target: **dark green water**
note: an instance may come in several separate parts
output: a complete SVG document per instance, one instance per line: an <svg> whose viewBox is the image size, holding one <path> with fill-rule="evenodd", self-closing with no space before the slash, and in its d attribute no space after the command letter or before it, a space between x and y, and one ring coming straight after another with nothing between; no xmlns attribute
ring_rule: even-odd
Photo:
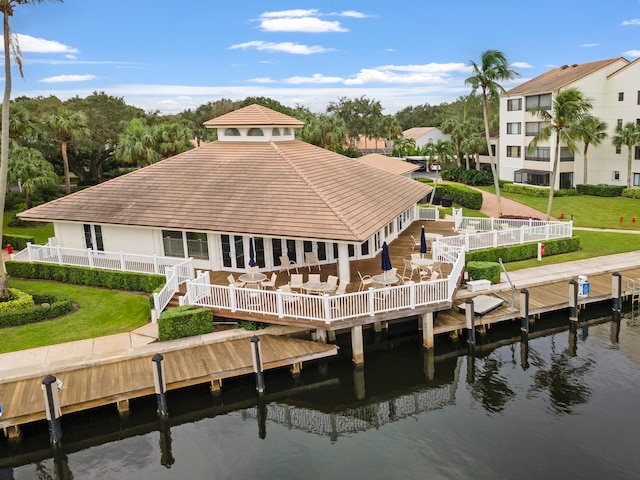
<svg viewBox="0 0 640 480"><path fill-rule="evenodd" d="M155 414L155 398L132 402L132 414L121 419L111 407L63 419L64 436L61 450L53 457L44 423L24 429L24 438L16 444L0 441L0 479L74 478L79 479L421 479L640 479L640 321L624 318L619 323L601 319L569 331L566 318L538 321L527 341L522 341L518 328L493 328L488 336L480 337L473 356L468 355L466 341L438 337L433 355L422 350L417 336L394 329L367 340L364 369L353 368L347 347L340 356L325 363L307 364L297 380L286 371L267 372L265 401L259 403L252 376L223 384L222 396L212 397L205 386L171 393L168 398L170 418L161 423Z"/></svg>

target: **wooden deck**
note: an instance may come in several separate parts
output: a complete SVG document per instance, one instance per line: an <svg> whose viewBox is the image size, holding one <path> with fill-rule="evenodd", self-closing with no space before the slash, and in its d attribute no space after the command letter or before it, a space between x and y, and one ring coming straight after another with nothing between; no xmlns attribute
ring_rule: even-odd
<svg viewBox="0 0 640 480"><path fill-rule="evenodd" d="M75 368L51 373L64 382L64 386L60 392L61 411L65 414L154 394L153 367L152 357L155 352L131 358L126 358L102 364ZM158 349L163 355L167 390L205 383L253 373L251 340L246 338L162 352L162 345L158 344ZM0 382L0 396L4 411L0 421L0 426L5 428L45 419L42 385L43 375L12 381ZM338 350L336 346L281 336L260 335L260 341L264 370L291 365L298 365L305 361L336 355Z"/></svg>
<svg viewBox="0 0 640 480"><path fill-rule="evenodd" d="M535 317L545 313L564 310L569 308L569 280L565 280L537 286L527 287L529 294L529 315ZM479 291L476 295L463 298L455 298L451 308L437 313L434 323L434 334L440 334L460 330L466 328L466 321L464 312L459 312L458 305L465 302L466 298L472 298L478 295L495 295L490 291ZM476 326L483 326L487 327L493 324L520 318L520 290L516 289L514 296L514 308L510 309L511 291L502 291L497 294L506 301L501 307L483 316L475 316ZM578 305L582 306L612 299L611 287L612 283L610 272L589 276L590 294L584 297L578 296ZM619 271L623 278L623 296L627 296L630 292L624 292L625 278L640 278L640 267Z"/></svg>

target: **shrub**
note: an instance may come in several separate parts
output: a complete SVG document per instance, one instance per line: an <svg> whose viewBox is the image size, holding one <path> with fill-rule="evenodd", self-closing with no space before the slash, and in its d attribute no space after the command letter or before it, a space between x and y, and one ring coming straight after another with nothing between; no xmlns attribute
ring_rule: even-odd
<svg viewBox="0 0 640 480"><path fill-rule="evenodd" d="M481 261L498 262L500 258L505 263L516 261L524 260L537 257L537 242L529 243L467 252L465 255L465 260L467 264L473 261ZM545 246L545 256L566 253L579 250L580 246L580 242L579 237L575 237L568 238L557 239L541 241Z"/></svg>
<svg viewBox="0 0 640 480"><path fill-rule="evenodd" d="M213 315L210 309L198 308L188 305L165 310L160 316L158 322L158 337L160 341L164 341L209 333L213 331Z"/></svg>
<svg viewBox="0 0 640 480"><path fill-rule="evenodd" d="M636 199L640 199L640 189L634 188L628 189L630 188L624 188L621 195L624 197Z"/></svg>
<svg viewBox="0 0 640 480"><path fill-rule="evenodd" d="M250 321L246 321L242 320L244 321L239 321L236 326L236 328L240 328L245 330L252 331L263 329L267 327L267 324L261 323L262 322Z"/></svg>
<svg viewBox="0 0 640 480"><path fill-rule="evenodd" d="M16 310L0 312L0 327L15 326L24 325L58 317L67 313L73 309L73 304L72 299L67 295L46 293L48 294L35 294L31 296L32 300L32 306Z"/></svg>
<svg viewBox="0 0 640 480"><path fill-rule="evenodd" d="M4 302L0 302L0 313L6 312L10 312L27 308L34 306L34 300L32 296L26 293L14 288L8 288L9 300Z"/></svg>
<svg viewBox="0 0 640 480"><path fill-rule="evenodd" d="M16 250L22 250L27 247L27 243L35 243L34 237L25 236L19 235L2 235L2 248L6 248L6 245L9 244Z"/></svg>
<svg viewBox="0 0 640 480"><path fill-rule="evenodd" d="M7 273L10 277L49 280L88 286L103 287L113 289L133 291L151 292L165 283L165 277L161 275L98 269L84 267L27 262L6 261L5 265Z"/></svg>
<svg viewBox="0 0 640 480"><path fill-rule="evenodd" d="M482 207L483 197L482 192L477 191L461 185L447 184L441 184L436 187L436 193L442 196L446 195L450 195L455 203L466 208L478 210Z"/></svg>
<svg viewBox="0 0 640 480"><path fill-rule="evenodd" d="M485 279L490 280L492 284L500 283L500 272L501 268L498 262L478 261L472 261L467 263L467 269L468 275L471 280L476 280Z"/></svg>
<svg viewBox="0 0 640 480"><path fill-rule="evenodd" d="M621 186L595 185L582 185L576 185L576 189L580 194L604 197L614 197L621 196L625 187Z"/></svg>
<svg viewBox="0 0 640 480"><path fill-rule="evenodd" d="M505 183L501 188L506 192L520 194L533 197L549 198L549 187L536 187L519 184L509 183ZM576 189L558 189L554 191L554 197L573 196L581 195Z"/></svg>

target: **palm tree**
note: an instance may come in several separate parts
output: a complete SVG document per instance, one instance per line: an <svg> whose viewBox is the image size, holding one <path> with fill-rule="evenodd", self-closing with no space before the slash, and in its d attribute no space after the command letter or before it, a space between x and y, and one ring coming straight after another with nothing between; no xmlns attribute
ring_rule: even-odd
<svg viewBox="0 0 640 480"><path fill-rule="evenodd" d="M55 139L60 143L63 162L65 185L65 193L71 194L69 163L68 158L68 147L71 142L90 135L90 132L87 126L87 120L86 115L82 112L76 112L64 108L59 110L57 114L49 114L45 119L45 124L52 132Z"/></svg>
<svg viewBox="0 0 640 480"><path fill-rule="evenodd" d="M498 156L494 164L493 153L490 147L491 103L496 101L499 95L506 92L499 82L513 79L520 74L508 68L508 63L505 56L502 52L495 50L486 50L481 55L481 61L479 65L472 61L470 62L474 75L466 79L465 83L472 86L472 92L474 95L479 88L482 92L485 135L491 167L494 179L494 183L498 208L498 215L502 216L502 208L499 183L499 177L500 169Z"/></svg>
<svg viewBox="0 0 640 480"><path fill-rule="evenodd" d="M456 153L456 158L458 168L461 166L461 143L464 138L465 128L465 121L457 117L451 117L442 123L441 128L443 132L450 135L454 145Z"/></svg>
<svg viewBox="0 0 640 480"><path fill-rule="evenodd" d="M161 153L167 158L194 148L191 140L194 136L193 130L187 125L182 122L172 122L172 123L160 125L158 128L158 132L160 141L158 147Z"/></svg>
<svg viewBox="0 0 640 480"><path fill-rule="evenodd" d="M13 16L15 8L18 5L42 3L42 0L0 0L0 10L3 15L3 37L4 59L4 77L5 85L3 97L1 118L0 155L0 213L4 212L6 189L8 170L9 147L10 139L9 133L10 123L9 119L11 91L12 86L11 65L11 58L14 58L18 66L20 75L24 78L22 67L22 57L17 38L12 33L9 22L9 18ZM8 295L6 287L6 276L3 265L0 266L0 297L6 299ZM2 238L3 230L3 223L0 221L0 238Z"/></svg>
<svg viewBox="0 0 640 480"><path fill-rule="evenodd" d="M32 122L28 110L21 105L15 104L10 104L9 129L9 137L13 146L18 146L20 138L31 130Z"/></svg>
<svg viewBox="0 0 640 480"><path fill-rule="evenodd" d="M55 172L51 163L47 162L41 152L35 149L22 147L18 146L11 149L8 167L8 181L11 183L19 183L23 192L27 209L31 206L30 195L38 188L58 185L58 177Z"/></svg>
<svg viewBox="0 0 640 480"><path fill-rule="evenodd" d="M640 125L633 122L629 122L623 125L618 125L615 130L615 134L612 140L614 145L619 148L621 148L623 144L627 146L628 150L627 178L627 188L631 188L632 166L632 148L640 143Z"/></svg>
<svg viewBox="0 0 640 480"><path fill-rule="evenodd" d="M588 114L592 106L591 102L585 97L581 91L574 87L554 92L550 111L541 107L535 107L530 111L542 119L546 124L532 140L527 149L532 152L541 142L547 142L553 133L555 142L555 150L551 177L546 220L550 220L559 161L560 145L564 143L572 154L577 150L575 141L577 137L574 129L575 125L581 123Z"/></svg>
<svg viewBox="0 0 640 480"><path fill-rule="evenodd" d="M580 122L573 127L574 133L578 139L582 140L584 144L583 154L584 160L583 184L588 184L587 178L588 174L588 169L587 154L589 145L593 145L595 147L599 146L607 136L606 131L608 127L607 123L594 116L588 115Z"/></svg>
<svg viewBox="0 0 640 480"><path fill-rule="evenodd" d="M123 122L123 131L120 135L118 144L115 150L115 158L126 163L133 163L143 167L151 164L161 159L161 155L155 150L157 142L157 136L153 127L148 126L144 118L135 118L128 122Z"/></svg>

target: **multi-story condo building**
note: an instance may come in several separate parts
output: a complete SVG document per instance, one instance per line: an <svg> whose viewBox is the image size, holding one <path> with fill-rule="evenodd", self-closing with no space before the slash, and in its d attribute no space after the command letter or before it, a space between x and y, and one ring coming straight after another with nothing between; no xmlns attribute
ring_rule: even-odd
<svg viewBox="0 0 640 480"><path fill-rule="evenodd" d="M588 149L588 184L627 185L627 146L616 149L612 141L616 126L631 122L640 122L640 58L632 62L622 57L580 64L566 65L553 69L510 90L500 98L500 134L499 138L500 178L523 184L549 186L554 157L556 137L552 135L548 142L539 144L535 150L529 151L527 146L544 125L539 117L531 112L533 107L551 108L553 96L560 89L576 87L593 103L592 114L608 124L608 136L598 147L590 145ZM577 151L572 154L565 145L561 144L556 188L569 188L584 182L584 166L583 143L577 142ZM631 186L640 186L640 146L635 146L632 155L633 160Z"/></svg>

